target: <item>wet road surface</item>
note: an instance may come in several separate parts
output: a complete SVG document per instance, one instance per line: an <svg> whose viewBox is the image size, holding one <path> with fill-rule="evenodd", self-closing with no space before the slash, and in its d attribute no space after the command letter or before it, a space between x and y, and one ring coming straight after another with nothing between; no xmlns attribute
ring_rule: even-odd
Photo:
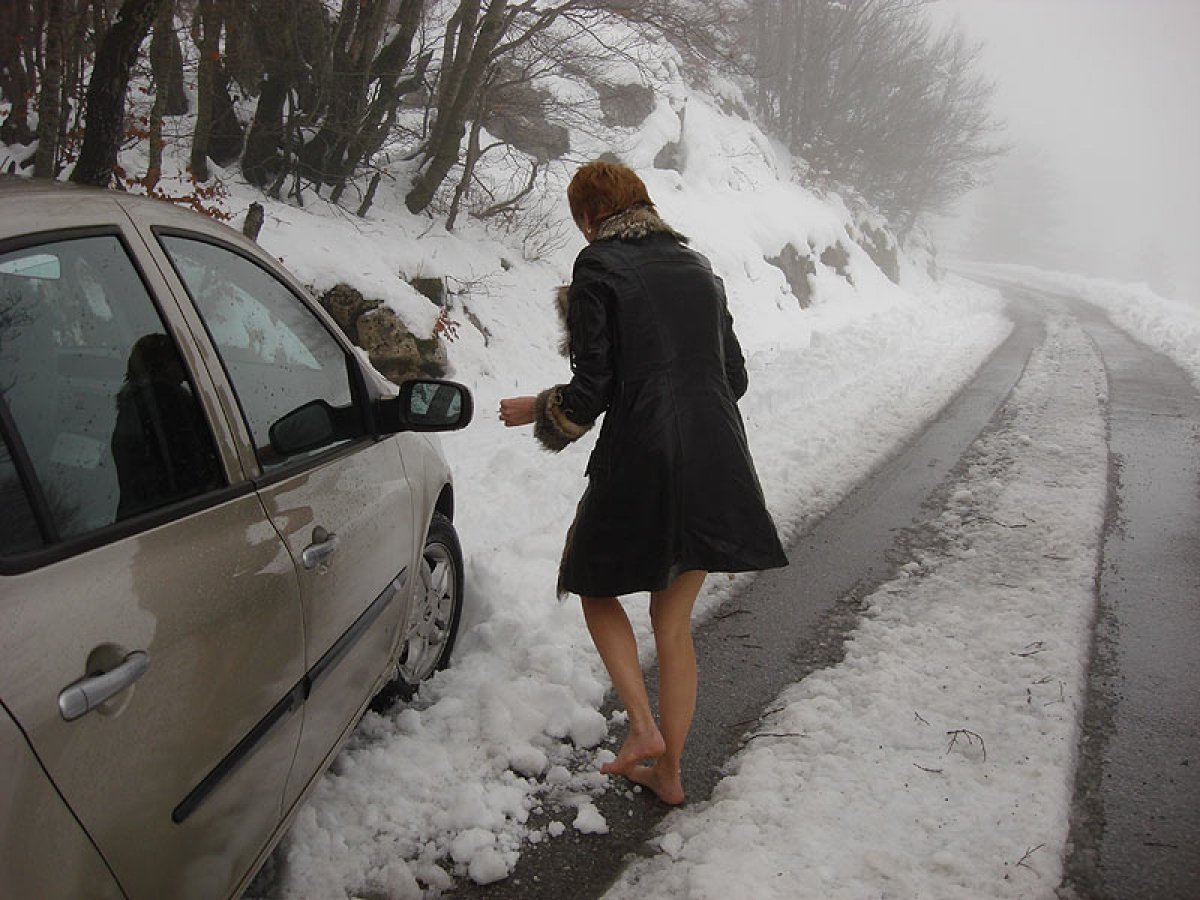
<svg viewBox="0 0 1200 900"><path fill-rule="evenodd" d="M1099 314L1081 307L1077 317L1101 353L1109 376L1110 495L1098 584L1099 607L1071 835L1074 851L1067 860L1067 885L1077 897L1099 900L1196 900L1200 897L1200 393L1185 373L1168 359L1129 339Z"/></svg>

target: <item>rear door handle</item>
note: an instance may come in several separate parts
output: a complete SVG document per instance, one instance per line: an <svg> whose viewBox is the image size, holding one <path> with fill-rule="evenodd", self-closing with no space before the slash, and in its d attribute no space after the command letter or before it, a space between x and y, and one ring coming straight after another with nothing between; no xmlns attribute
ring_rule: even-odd
<svg viewBox="0 0 1200 900"><path fill-rule="evenodd" d="M305 568L310 570L318 567L336 551L338 544L337 537L319 526L313 529L313 542L302 551L302 562Z"/></svg>
<svg viewBox="0 0 1200 900"><path fill-rule="evenodd" d="M100 706L133 684L148 670L149 656L144 650L130 652L119 665L103 674L85 677L64 688L58 696L58 704L63 720L74 721Z"/></svg>

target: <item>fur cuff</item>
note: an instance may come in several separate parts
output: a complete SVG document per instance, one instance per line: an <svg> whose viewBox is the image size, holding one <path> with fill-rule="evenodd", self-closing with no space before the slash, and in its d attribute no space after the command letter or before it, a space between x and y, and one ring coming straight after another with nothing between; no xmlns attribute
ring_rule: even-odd
<svg viewBox="0 0 1200 900"><path fill-rule="evenodd" d="M562 401L561 392L565 385L558 385L538 393L535 404L534 435L544 447L554 452L559 452L573 442L581 437L590 429L591 425L581 425L568 418L561 405Z"/></svg>

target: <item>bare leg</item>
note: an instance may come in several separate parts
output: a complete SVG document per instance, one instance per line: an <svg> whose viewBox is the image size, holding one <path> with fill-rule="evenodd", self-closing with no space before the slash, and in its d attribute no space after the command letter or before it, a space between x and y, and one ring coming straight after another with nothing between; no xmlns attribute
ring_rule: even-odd
<svg viewBox="0 0 1200 900"><path fill-rule="evenodd" d="M694 604L707 573L694 570L681 574L666 590L652 593L650 610L658 657L659 675L659 707L665 750L652 767L639 766L624 773L632 780L649 788L665 803L675 805L685 801L681 777L681 760L695 710L697 690L697 666L691 630L691 617Z"/></svg>
<svg viewBox="0 0 1200 900"><path fill-rule="evenodd" d="M600 598L582 597L585 619L594 643L607 669L616 691L629 716L629 730L623 745L615 760L600 767L603 773L627 775L644 760L656 758L665 750L664 740L653 717L638 657L636 638L624 609L616 598Z"/></svg>

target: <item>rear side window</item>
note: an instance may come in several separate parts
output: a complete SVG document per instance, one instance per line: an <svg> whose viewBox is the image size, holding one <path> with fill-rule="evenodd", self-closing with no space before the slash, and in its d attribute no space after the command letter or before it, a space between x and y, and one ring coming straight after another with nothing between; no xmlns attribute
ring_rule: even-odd
<svg viewBox="0 0 1200 900"><path fill-rule="evenodd" d="M287 414L315 401L323 401L336 410L349 410L354 402L348 355L315 314L279 279L251 261L223 247L180 236L163 235L162 242L210 332L235 389L264 470L311 457L345 441L332 434L320 447L283 459L271 449L270 427Z"/></svg>
<svg viewBox="0 0 1200 900"><path fill-rule="evenodd" d="M21 481L6 441L0 441L0 555L8 555L33 551L44 545L28 495Z"/></svg>
<svg viewBox="0 0 1200 900"><path fill-rule="evenodd" d="M19 515L27 517L41 509L39 525L5 531L3 552L18 552L28 542L17 535L44 532L46 542L72 538L223 485L224 481L212 435L178 351L122 243L114 236L93 236L60 241L0 254L0 397L4 405L5 459L0 458L0 482L18 483L18 466L26 469L27 498Z"/></svg>

